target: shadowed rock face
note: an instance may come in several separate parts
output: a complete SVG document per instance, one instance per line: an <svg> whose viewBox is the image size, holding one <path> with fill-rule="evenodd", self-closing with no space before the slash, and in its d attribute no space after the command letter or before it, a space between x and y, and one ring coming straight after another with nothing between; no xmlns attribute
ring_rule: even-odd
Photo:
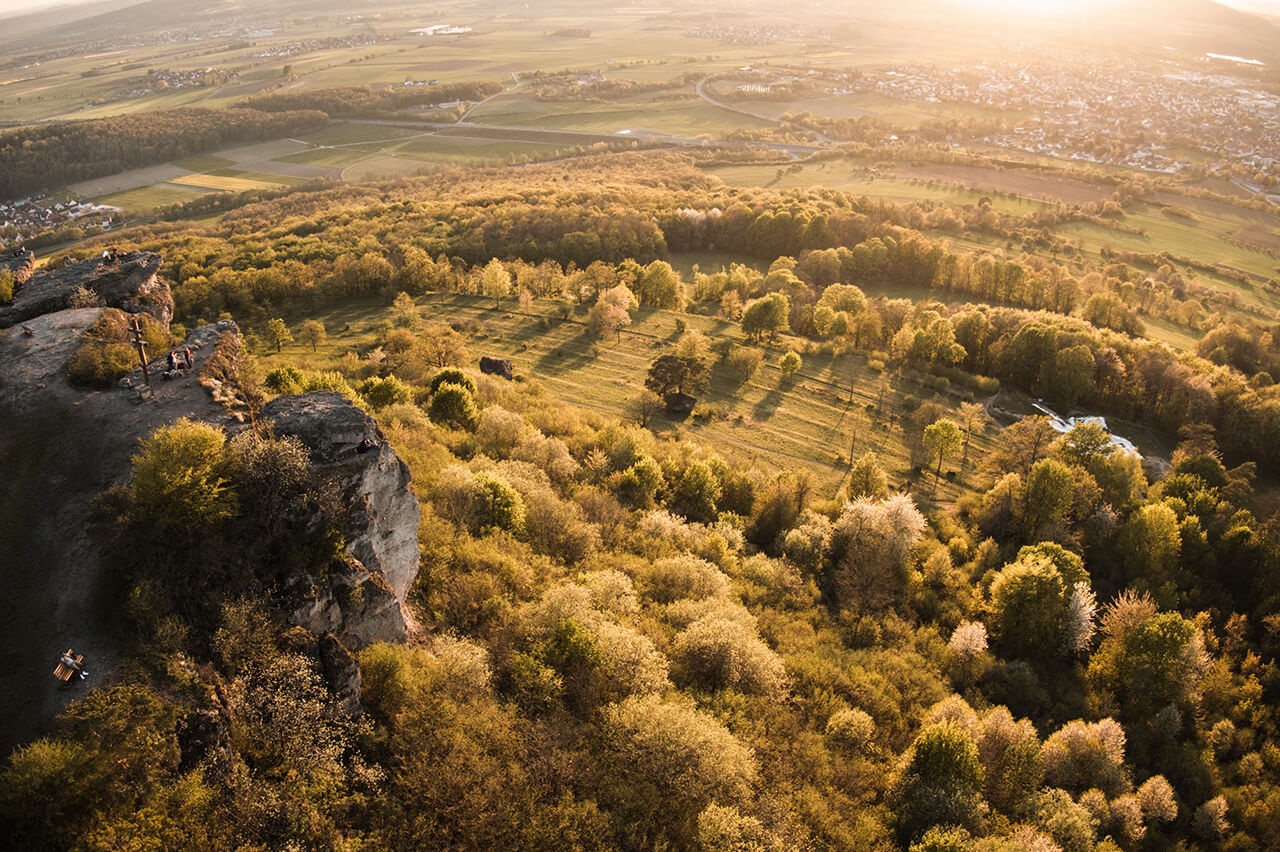
<svg viewBox="0 0 1280 852"><path fill-rule="evenodd" d="M344 396L331 390L278 397L265 406L261 416L273 423L277 435L294 435L311 451L313 460L324 473L337 476L352 517L351 528L347 530L347 552L372 573L381 575L399 600L403 602L417 573L419 557L417 535L420 513L407 466L397 456L374 419L350 403ZM377 446L362 454L355 451L366 437L377 441Z"/></svg>
<svg viewBox="0 0 1280 852"><path fill-rule="evenodd" d="M168 284L157 276L162 260L159 255L148 252L122 253L114 262L99 258L69 264L56 270L33 274L17 291L11 304L0 309L0 329L38 317L74 307L106 306L118 308L130 313L148 313L167 326L173 315L173 303ZM96 305L73 305L73 295L82 288L92 291Z"/></svg>

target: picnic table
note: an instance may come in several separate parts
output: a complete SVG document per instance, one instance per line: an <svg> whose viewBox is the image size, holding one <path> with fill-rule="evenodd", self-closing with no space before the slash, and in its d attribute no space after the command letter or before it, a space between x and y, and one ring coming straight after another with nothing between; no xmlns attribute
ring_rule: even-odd
<svg viewBox="0 0 1280 852"><path fill-rule="evenodd" d="M65 656L75 659L76 667L69 666L60 658L59 662L53 673L55 677L62 681L69 681L73 674L77 674L81 669L83 661L83 655L74 655L73 650L69 649L65 652Z"/></svg>

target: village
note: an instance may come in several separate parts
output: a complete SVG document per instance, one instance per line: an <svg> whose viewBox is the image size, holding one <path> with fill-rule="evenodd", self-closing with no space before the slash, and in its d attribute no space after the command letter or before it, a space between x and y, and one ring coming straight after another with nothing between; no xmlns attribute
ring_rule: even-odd
<svg viewBox="0 0 1280 852"><path fill-rule="evenodd" d="M956 103L1024 113L1026 117L1013 126L985 135L981 141L1038 154L1173 173L1191 170L1193 153L1209 167L1243 165L1257 181L1270 183L1280 176L1280 163L1274 157L1280 149L1280 95L1207 62L1204 68L1172 66L1160 73L1134 65L1111 63L1102 68L1096 64L1042 61L1034 62L990 62L966 70L900 66L852 77L846 90L933 103Z"/></svg>
<svg viewBox="0 0 1280 852"><path fill-rule="evenodd" d="M113 216L119 212L116 208L76 199L53 201L45 194L0 203L0 247L6 248L20 245L41 234L49 232L74 221L80 221L88 227L97 227L104 231L111 229Z"/></svg>

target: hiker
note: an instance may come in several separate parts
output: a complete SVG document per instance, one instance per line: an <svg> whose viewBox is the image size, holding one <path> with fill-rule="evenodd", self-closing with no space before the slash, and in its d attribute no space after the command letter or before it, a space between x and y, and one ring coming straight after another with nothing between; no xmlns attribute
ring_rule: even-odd
<svg viewBox="0 0 1280 852"><path fill-rule="evenodd" d="M355 451L358 454L363 454L377 448L378 444L372 437L366 437L357 447Z"/></svg>
<svg viewBox="0 0 1280 852"><path fill-rule="evenodd" d="M182 351L183 360L185 365L185 369L190 370L193 366L193 358L189 347L185 347Z"/></svg>
<svg viewBox="0 0 1280 852"><path fill-rule="evenodd" d="M168 370L171 373L177 371L177 356L175 351L170 350L167 356Z"/></svg>
<svg viewBox="0 0 1280 852"><path fill-rule="evenodd" d="M70 650L60 656L60 662L75 672L77 672L82 680L87 677L87 670L70 655Z"/></svg>

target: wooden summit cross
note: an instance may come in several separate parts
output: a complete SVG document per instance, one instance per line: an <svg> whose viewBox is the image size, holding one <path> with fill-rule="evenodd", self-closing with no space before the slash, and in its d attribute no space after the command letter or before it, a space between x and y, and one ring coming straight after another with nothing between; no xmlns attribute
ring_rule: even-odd
<svg viewBox="0 0 1280 852"><path fill-rule="evenodd" d="M141 366L148 392L154 399L154 392L151 383L148 367L146 354L145 343L138 319L135 317L130 328L133 333L132 341L136 347L139 355Z"/></svg>

